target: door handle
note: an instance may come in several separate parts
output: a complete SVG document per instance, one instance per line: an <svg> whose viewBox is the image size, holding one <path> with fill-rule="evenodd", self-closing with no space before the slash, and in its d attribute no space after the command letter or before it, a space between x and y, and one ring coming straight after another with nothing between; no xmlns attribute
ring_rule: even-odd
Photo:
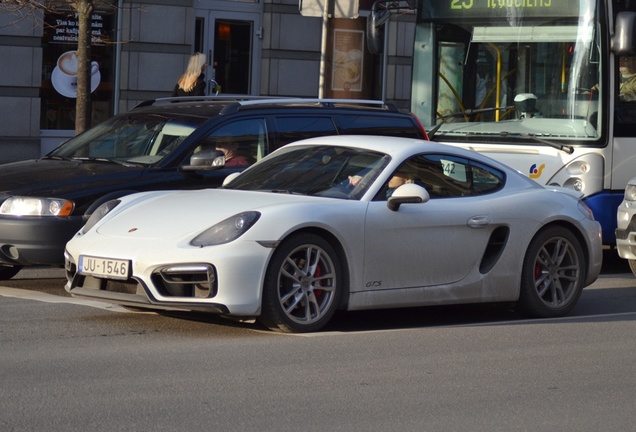
<svg viewBox="0 0 636 432"><path fill-rule="evenodd" d="M486 227L490 222L488 217L486 216L474 216L470 218L469 218L467 222L468 227L477 229Z"/></svg>

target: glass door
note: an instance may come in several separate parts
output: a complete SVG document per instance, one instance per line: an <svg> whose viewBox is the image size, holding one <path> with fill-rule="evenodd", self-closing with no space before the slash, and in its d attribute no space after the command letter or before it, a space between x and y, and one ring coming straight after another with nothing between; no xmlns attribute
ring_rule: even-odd
<svg viewBox="0 0 636 432"><path fill-rule="evenodd" d="M213 94L217 91L227 94L259 94L260 40L262 36L261 21L261 15L256 13L228 12L213 10L203 16L199 15L198 21L201 25L202 51L207 53L208 67L206 74L208 80L212 80L208 88L208 93Z"/></svg>

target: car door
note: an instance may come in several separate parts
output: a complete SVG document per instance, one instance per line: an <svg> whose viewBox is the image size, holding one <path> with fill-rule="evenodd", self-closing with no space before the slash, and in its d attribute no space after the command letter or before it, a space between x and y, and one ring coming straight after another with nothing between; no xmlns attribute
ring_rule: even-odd
<svg viewBox="0 0 636 432"><path fill-rule="evenodd" d="M402 205L398 211L390 211L384 202L373 202L369 207L366 221L365 246L364 283L370 288L385 289L434 286L455 283L463 278L478 265L492 230L488 228L488 222L493 217L491 208L484 201L474 197L458 197L443 199L434 199L426 203Z"/></svg>
<svg viewBox="0 0 636 432"><path fill-rule="evenodd" d="M496 216L488 202L488 194L503 188L504 175L475 167L469 161L444 155L420 155L406 162L395 173L409 171L410 181L425 187L432 198L428 202L402 205L397 211L390 210L382 196L387 190L380 191L379 196L370 204L365 223L365 242L364 283L368 289L383 289L425 287L453 284L464 278L474 269L478 267L492 233Z"/></svg>

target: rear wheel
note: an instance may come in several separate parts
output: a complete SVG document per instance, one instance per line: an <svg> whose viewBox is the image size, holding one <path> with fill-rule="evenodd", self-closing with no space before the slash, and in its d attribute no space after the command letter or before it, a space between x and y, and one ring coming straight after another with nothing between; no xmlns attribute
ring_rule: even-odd
<svg viewBox="0 0 636 432"><path fill-rule="evenodd" d="M267 269L263 291L262 309L259 322L274 331L291 332L307 332L319 330L330 320L338 306L341 293L341 271L337 254L329 242L316 234L304 233L289 238L278 246Z"/></svg>
<svg viewBox="0 0 636 432"><path fill-rule="evenodd" d="M527 250L523 265L520 295L517 309L526 315L534 317L558 317L567 314L576 304L581 294L584 284L586 273L586 266L582 248L577 238L567 229L555 226L538 233L531 242Z"/></svg>
<svg viewBox="0 0 636 432"><path fill-rule="evenodd" d="M6 280L10 279L18 273L22 268L22 266L18 266L0 265L0 280Z"/></svg>

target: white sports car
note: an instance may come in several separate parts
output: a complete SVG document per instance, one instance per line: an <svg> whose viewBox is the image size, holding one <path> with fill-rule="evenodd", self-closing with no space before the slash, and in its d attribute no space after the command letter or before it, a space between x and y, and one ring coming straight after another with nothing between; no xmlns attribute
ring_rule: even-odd
<svg viewBox="0 0 636 432"><path fill-rule="evenodd" d="M236 176L227 179L224 188L192 191L160 191L134 194L103 204L66 246L67 292L139 309L196 310L241 317L255 317L265 326L276 331L303 332L318 330L326 324L337 309L352 310L467 303L510 302L522 313L534 317L564 316L575 306L583 288L596 280L602 264L601 229L588 208L569 191L548 189L509 168L478 153L427 141L369 136L343 136L309 139L283 147Z"/></svg>

